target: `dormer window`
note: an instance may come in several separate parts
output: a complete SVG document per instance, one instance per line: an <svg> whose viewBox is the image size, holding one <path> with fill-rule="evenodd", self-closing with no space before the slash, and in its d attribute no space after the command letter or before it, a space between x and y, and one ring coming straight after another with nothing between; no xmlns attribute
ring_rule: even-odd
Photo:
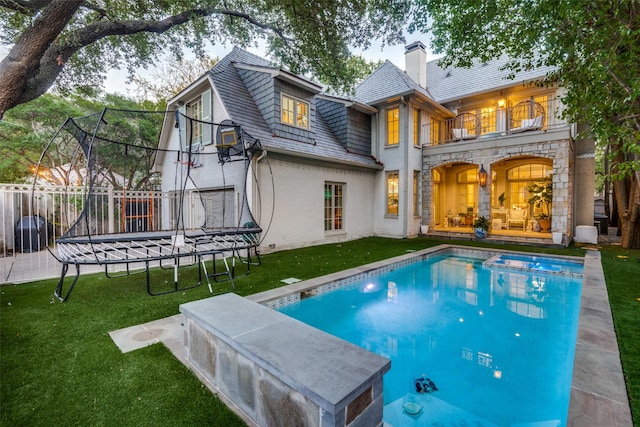
<svg viewBox="0 0 640 427"><path fill-rule="evenodd" d="M284 94L282 95L281 110L281 120L283 124L299 127L305 129L309 129L309 103Z"/></svg>

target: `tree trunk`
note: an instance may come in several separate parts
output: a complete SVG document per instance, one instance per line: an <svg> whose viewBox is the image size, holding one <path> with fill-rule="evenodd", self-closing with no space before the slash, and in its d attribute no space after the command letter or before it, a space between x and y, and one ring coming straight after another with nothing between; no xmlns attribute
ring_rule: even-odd
<svg viewBox="0 0 640 427"><path fill-rule="evenodd" d="M640 248L640 172L637 171L624 178L613 181L614 194L617 205L619 227L621 238L621 247L627 249ZM624 155L618 146L612 146L613 152L617 153L615 160L619 161L624 158Z"/></svg>
<svg viewBox="0 0 640 427"><path fill-rule="evenodd" d="M10 51L0 64L0 121L6 111L16 105L34 99L46 92L53 82L44 81L40 82L38 78L42 71L41 67L50 67L55 70L56 78L63 66L63 61L56 61L55 57L46 56L45 52L54 44L57 38L81 4L84 0L53 0L37 17L30 28L24 31ZM40 63L43 58L47 59L48 63Z"/></svg>
<svg viewBox="0 0 640 427"><path fill-rule="evenodd" d="M625 210L619 210L620 223L622 227L621 242L621 247L628 249L640 249L640 185L637 171L629 178L628 183L629 192L628 193L628 202Z"/></svg>
<svg viewBox="0 0 640 427"><path fill-rule="evenodd" d="M84 0L52 0L37 16L32 25L22 33L9 53L0 63L0 121L7 110L17 105L34 99L45 93L54 83L62 70L66 61L80 49L108 36L122 36L145 32L162 33L173 27L178 26L197 18L217 14L221 14L239 17L258 27L272 31L284 38L283 32L279 28L258 22L246 14L231 10L221 10L212 5L206 7L187 10L160 20L137 20L118 21L102 20L72 31L65 38L60 35Z"/></svg>

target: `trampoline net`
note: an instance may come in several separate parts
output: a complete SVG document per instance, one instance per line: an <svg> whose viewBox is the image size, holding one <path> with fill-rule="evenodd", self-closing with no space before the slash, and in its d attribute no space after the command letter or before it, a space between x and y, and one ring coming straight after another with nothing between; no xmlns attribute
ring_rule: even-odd
<svg viewBox="0 0 640 427"><path fill-rule="evenodd" d="M252 245L258 244L255 234L261 231L250 209L247 182L252 177L250 169L252 157L261 150L260 143L232 122L214 123L193 119L178 111L138 111L106 109L97 114L67 120L43 151L36 176L69 187L68 196L60 198L62 235L58 242L105 240L137 240L159 236L187 234L191 231L203 235L252 233ZM160 135L164 123L165 129L174 128L170 135ZM162 136L165 148L157 148Z"/></svg>

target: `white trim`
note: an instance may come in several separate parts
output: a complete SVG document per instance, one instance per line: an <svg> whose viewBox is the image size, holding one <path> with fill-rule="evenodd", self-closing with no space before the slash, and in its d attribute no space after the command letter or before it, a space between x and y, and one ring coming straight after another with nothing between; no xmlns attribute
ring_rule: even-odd
<svg viewBox="0 0 640 427"><path fill-rule="evenodd" d="M316 94L322 92L322 86L282 69L273 67L252 65L234 62L233 64L236 68L267 73L271 76L288 82L296 86Z"/></svg>

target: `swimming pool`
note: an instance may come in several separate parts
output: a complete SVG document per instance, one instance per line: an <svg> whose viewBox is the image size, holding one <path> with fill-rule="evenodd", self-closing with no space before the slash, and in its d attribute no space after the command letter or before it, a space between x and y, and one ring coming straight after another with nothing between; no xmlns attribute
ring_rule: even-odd
<svg viewBox="0 0 640 427"><path fill-rule="evenodd" d="M482 265L486 259L462 256L440 255L428 260L416 262L353 281L346 286L281 307L280 311L313 326L391 359L393 368L384 377L385 422L394 426L433 425L534 425L566 425L581 291L581 279L572 275L548 274L544 272L487 268ZM406 414L413 407L420 409L416 415Z"/></svg>

